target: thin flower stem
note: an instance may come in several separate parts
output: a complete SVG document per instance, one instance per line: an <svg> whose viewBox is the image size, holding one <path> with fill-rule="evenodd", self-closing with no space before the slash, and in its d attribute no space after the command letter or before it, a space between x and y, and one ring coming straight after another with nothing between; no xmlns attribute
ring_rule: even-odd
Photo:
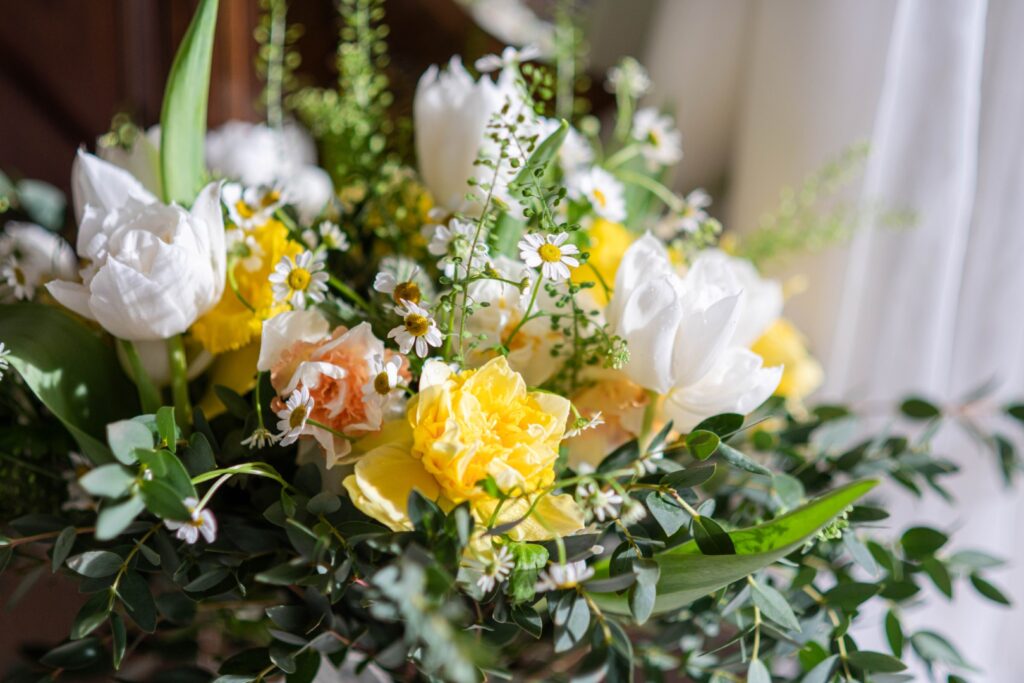
<svg viewBox="0 0 1024 683"><path fill-rule="evenodd" d="M181 334L170 337L167 342L171 373L171 382L174 405L177 422L182 431L187 435L191 422L192 409L188 391L187 360Z"/></svg>
<svg viewBox="0 0 1024 683"><path fill-rule="evenodd" d="M63 530L57 530L59 531L47 532L14 539L8 539L6 543L0 544L0 547L16 547L24 544L47 540L55 538L61 534ZM95 531L95 527L79 527L74 529L75 534L91 533Z"/></svg>
<svg viewBox="0 0 1024 683"><path fill-rule="evenodd" d="M517 324L504 342L504 347L510 350L510 345L515 336L521 329L531 318L531 313L536 301L543 277L538 273L527 308L523 316Z"/></svg>
<svg viewBox="0 0 1024 683"><path fill-rule="evenodd" d="M640 146L631 144L622 148L611 156L605 161L604 168L610 171L640 154Z"/></svg>
<svg viewBox="0 0 1024 683"><path fill-rule="evenodd" d="M349 299L360 308L369 313L372 313L372 308L368 302L351 288L334 275L330 275L328 280L329 284Z"/></svg>
<svg viewBox="0 0 1024 683"><path fill-rule="evenodd" d="M661 183L642 174L625 169L616 172L617 177L621 180L628 183L642 187L650 191L664 203L671 210L675 212L681 212L683 208L683 204L680 200L671 190Z"/></svg>
<svg viewBox="0 0 1024 683"><path fill-rule="evenodd" d="M31 471L41 476L56 480L60 480L63 478L58 474L32 463L26 462L11 454L0 451L0 460L5 460L13 464L18 467Z"/></svg>
<svg viewBox="0 0 1024 683"><path fill-rule="evenodd" d="M256 383L254 390L254 397L259 427L265 430L266 429L262 410L261 391L261 387L262 379L265 373L263 372L257 372Z"/></svg>
<svg viewBox="0 0 1024 683"><path fill-rule="evenodd" d="M129 363L133 380L137 388L142 409L144 413L153 414L158 410L161 404L161 400L159 392L149 377L142 363L137 350L133 342L122 339L120 343Z"/></svg>
<svg viewBox="0 0 1024 683"><path fill-rule="evenodd" d="M156 522L146 533L143 537L136 542L132 549L124 559L109 590L110 592L108 610L112 610L119 585L123 577L127 572L131 561L145 543L161 526L163 522Z"/></svg>

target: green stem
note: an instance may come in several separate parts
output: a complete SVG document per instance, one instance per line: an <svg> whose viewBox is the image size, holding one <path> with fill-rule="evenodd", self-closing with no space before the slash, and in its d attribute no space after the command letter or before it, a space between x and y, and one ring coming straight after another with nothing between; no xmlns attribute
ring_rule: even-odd
<svg viewBox="0 0 1024 683"><path fill-rule="evenodd" d="M644 411L641 430L638 440L638 444L645 453L651 433L656 415L658 394L653 391L649 390L646 392L647 398L647 404Z"/></svg>
<svg viewBox="0 0 1024 683"><path fill-rule="evenodd" d="M360 308L369 313L372 309L368 302L347 285L335 276L331 275L329 279L329 284L349 299Z"/></svg>
<svg viewBox="0 0 1024 683"><path fill-rule="evenodd" d="M538 272L527 308L523 316L512 331L504 343L505 348L509 349L512 341L521 328L531 319L530 315L536 302L542 279L542 274Z"/></svg>
<svg viewBox="0 0 1024 683"><path fill-rule="evenodd" d="M161 400L159 392L149 377L142 363L135 345L131 341L121 339L120 343L130 365L132 377L136 385L143 412L149 414L155 414L161 405Z"/></svg>
<svg viewBox="0 0 1024 683"><path fill-rule="evenodd" d="M682 211L683 207L683 203L671 190L661 183L643 174L624 169L617 172L616 175L621 181L641 187L648 190L657 197L671 210L678 213Z"/></svg>
<svg viewBox="0 0 1024 683"><path fill-rule="evenodd" d="M188 391L187 359L181 334L173 336L167 340L169 358L171 373L171 384L176 418L180 428L186 433L191 424L192 409Z"/></svg>
<svg viewBox="0 0 1024 683"><path fill-rule="evenodd" d="M620 149L605 161L604 166L605 170L611 170L631 159L638 155L640 151L639 145L631 144Z"/></svg>

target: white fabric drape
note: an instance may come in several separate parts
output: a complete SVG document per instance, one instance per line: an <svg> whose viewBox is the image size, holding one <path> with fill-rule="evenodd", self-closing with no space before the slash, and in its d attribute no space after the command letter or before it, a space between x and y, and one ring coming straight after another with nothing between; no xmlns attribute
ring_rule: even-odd
<svg viewBox="0 0 1024 683"><path fill-rule="evenodd" d="M911 229L893 230L864 224L850 246L792 260L780 271L807 274L811 289L790 302L786 311L808 335L829 376L823 394L829 398L894 400L913 391L950 402L994 378L1000 382L996 399L1024 396L1024 145L1024 3L1014 0L828 0L662 0L651 29L647 60L658 88L651 103L670 102L678 113L687 153L678 189L702 185L718 190L726 225L743 232L755 226L760 213L774 207L780 187L795 184L853 142L870 140L871 152L862 184L849 195L866 205L911 211L917 219ZM959 545L984 548L1009 559L1015 567L994 576L1020 603L1024 602L1024 535L1016 526L1024 510L1024 492L1006 493L1001 485L991 456L950 430L939 443L962 470L950 486L961 503L955 510L936 500L910 502L889 490L894 530L918 522L955 530ZM1022 611L997 608L979 599L965 585L951 606L936 596L909 621L947 635L959 645L966 658L984 668L983 681L1021 681L1024 652L1016 643L1024 625Z"/></svg>

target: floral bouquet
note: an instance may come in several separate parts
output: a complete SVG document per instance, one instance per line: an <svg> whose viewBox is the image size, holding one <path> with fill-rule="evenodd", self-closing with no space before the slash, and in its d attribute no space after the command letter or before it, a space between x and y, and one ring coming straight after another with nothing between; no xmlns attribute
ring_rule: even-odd
<svg viewBox="0 0 1024 683"><path fill-rule="evenodd" d="M803 405L822 375L795 328L781 317L784 293L706 211L711 199L700 189L679 197L663 181L682 151L672 118L637 104L650 85L641 65L627 58L607 75L617 109L606 130L580 110L578 33L566 14L548 47L513 49L475 61L476 76L456 58L421 75L410 122L394 114L388 87L382 6L378 0L342 0L338 90L294 89L294 37L282 0L267 1L260 29L267 123L232 122L206 134L206 100L218 2L202 0L170 71L159 128L142 131L123 118L71 167L76 249L47 227L9 219L2 242L5 305L1 309L4 503L0 566L29 582L50 571L76 581L83 600L66 642L32 650L10 680L90 676L146 681L537 680L853 681L900 681L909 656L957 681L971 666L940 633L905 626L903 615L928 581L948 595L962 578L997 603L1006 597L982 575L999 560L978 552L945 553L946 533L919 526L893 538L878 526L888 513L863 498L884 477L919 494L956 469L928 449L939 424L958 420L996 448L1009 480L1018 463L1007 438L980 432L967 410L942 408L917 397L898 404L903 419L879 434L865 435L850 407ZM38 187L4 181L7 217L41 221ZM883 620L887 650L860 648L862 615ZM770 228L748 243L770 244Z"/></svg>

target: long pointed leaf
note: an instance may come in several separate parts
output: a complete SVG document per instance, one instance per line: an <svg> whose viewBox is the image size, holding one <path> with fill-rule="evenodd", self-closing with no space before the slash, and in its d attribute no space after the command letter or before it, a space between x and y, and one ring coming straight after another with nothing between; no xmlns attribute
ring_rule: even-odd
<svg viewBox="0 0 1024 683"><path fill-rule="evenodd" d="M729 533L736 550L735 555L704 555L693 540L654 557L661 568L654 614L675 610L757 571L794 551L851 504L863 496L877 484L873 479L848 484L814 500L791 512L767 523ZM595 594L594 599L601 608L613 613L626 615L630 612L625 596L614 594ZM597 579L608 572L606 564L597 568Z"/></svg>

